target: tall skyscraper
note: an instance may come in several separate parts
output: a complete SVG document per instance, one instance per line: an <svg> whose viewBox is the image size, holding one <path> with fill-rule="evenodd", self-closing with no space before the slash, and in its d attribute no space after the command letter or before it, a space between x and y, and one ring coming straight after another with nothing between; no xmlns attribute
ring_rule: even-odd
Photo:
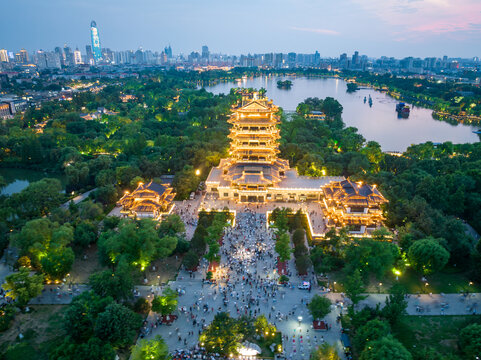
<svg viewBox="0 0 481 360"><path fill-rule="evenodd" d="M0 62L9 62L8 51L5 49L0 49Z"/></svg>
<svg viewBox="0 0 481 360"><path fill-rule="evenodd" d="M97 25L95 21L91 21L91 36L92 46L93 56L96 63L102 60L102 55L100 42L98 28L97 30Z"/></svg>
<svg viewBox="0 0 481 360"><path fill-rule="evenodd" d="M83 64L82 57L80 50L77 48L74 52L74 64L76 65Z"/></svg>
<svg viewBox="0 0 481 360"><path fill-rule="evenodd" d="M359 64L359 52L357 51L355 51L354 55L352 57L352 62L353 66L355 66Z"/></svg>
<svg viewBox="0 0 481 360"><path fill-rule="evenodd" d="M170 45L170 43L168 47L165 47L164 52L169 59L172 58L172 49Z"/></svg>
<svg viewBox="0 0 481 360"><path fill-rule="evenodd" d="M61 65L66 66L65 57L65 55L61 47L55 47L55 53L58 55L60 62Z"/></svg>
<svg viewBox="0 0 481 360"><path fill-rule="evenodd" d="M91 45L86 45L86 60L87 64L93 65L94 64L94 60L93 56L92 47Z"/></svg>
<svg viewBox="0 0 481 360"><path fill-rule="evenodd" d="M29 62L29 59L27 50L23 49L20 50L20 55L21 63L26 64Z"/></svg>
<svg viewBox="0 0 481 360"><path fill-rule="evenodd" d="M203 47L202 45L202 58L207 59L209 58L209 53L210 55L209 51L208 46L204 45Z"/></svg>
<svg viewBox="0 0 481 360"><path fill-rule="evenodd" d="M64 47L65 63L66 66L73 66L74 64L74 56L72 51L70 47L68 47L65 43Z"/></svg>

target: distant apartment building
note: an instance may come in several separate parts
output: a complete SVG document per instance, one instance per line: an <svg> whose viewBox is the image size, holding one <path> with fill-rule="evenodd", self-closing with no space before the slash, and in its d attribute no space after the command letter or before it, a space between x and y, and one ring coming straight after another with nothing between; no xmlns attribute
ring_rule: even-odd
<svg viewBox="0 0 481 360"><path fill-rule="evenodd" d="M0 118L4 119L7 118L11 117L12 115L10 111L10 107L8 103L0 103Z"/></svg>
<svg viewBox="0 0 481 360"><path fill-rule="evenodd" d="M0 49L0 62L9 62L8 51L5 49Z"/></svg>
<svg viewBox="0 0 481 360"><path fill-rule="evenodd" d="M83 64L82 57L82 55L79 49L78 48L74 51L73 56L74 60L74 64L77 65Z"/></svg>

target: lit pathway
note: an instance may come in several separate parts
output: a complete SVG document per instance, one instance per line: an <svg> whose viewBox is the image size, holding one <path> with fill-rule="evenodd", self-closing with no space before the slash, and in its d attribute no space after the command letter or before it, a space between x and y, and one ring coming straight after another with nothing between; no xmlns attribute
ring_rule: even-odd
<svg viewBox="0 0 481 360"><path fill-rule="evenodd" d="M333 310L325 319L333 328L327 332L315 332L312 328L312 319L305 304L316 292L297 289L302 280L295 275L294 260L289 261L291 283L295 286L277 289L276 283L274 271L275 265L274 241L270 232L265 230L265 214L254 214L238 213L236 229L226 236L222 248L221 273L229 275L231 287L226 291L228 303L224 304L221 290L226 284L223 278L215 285L203 285L201 280L204 276L207 264L203 263L195 278L190 278L188 273L181 271L177 280L171 283L171 288L184 290L186 294L179 297L179 309L185 308L187 313L179 312L179 318L170 326L162 325L152 328L152 324L155 320L155 314L150 313L149 322L148 339L160 334L166 341L170 350L190 348L196 345L203 324L208 325L218 311L228 311L233 317L256 310L265 315L288 338L284 340L284 351L288 359L306 359L314 347L324 341L335 344L341 353L340 340L340 327L335 320L340 310L333 305ZM262 240L264 252L256 255L252 253L253 245L258 240ZM253 279L257 279L257 284L264 283L264 287L252 285L243 280L250 273ZM249 309L245 307L251 296L259 300L259 305L251 305ZM255 218L256 230L249 235L248 223ZM244 241L244 246L231 247L240 241ZM197 321L194 326L190 309ZM233 271L229 269L230 264L234 266ZM265 295L264 288L270 296ZM194 335L188 335L192 330ZM282 313L282 320L278 317Z"/></svg>
<svg viewBox="0 0 481 360"><path fill-rule="evenodd" d="M72 199L71 199L63 204L62 203L61 208L66 209L68 209L69 206L72 201L75 203L73 204L77 204L88 198L89 195L96 190L98 190L95 188L91 190L79 195Z"/></svg>

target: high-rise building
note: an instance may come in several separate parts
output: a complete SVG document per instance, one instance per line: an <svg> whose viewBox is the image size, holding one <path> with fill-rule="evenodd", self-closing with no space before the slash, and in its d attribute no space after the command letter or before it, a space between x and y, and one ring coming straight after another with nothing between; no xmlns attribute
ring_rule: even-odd
<svg viewBox="0 0 481 360"><path fill-rule="evenodd" d="M0 49L0 62L9 62L8 51L5 49Z"/></svg>
<svg viewBox="0 0 481 360"><path fill-rule="evenodd" d="M102 55L100 42L99 33L97 27L96 21L92 21L91 24L91 38L93 55L94 61L97 63L102 60Z"/></svg>
<svg viewBox="0 0 481 360"><path fill-rule="evenodd" d="M209 53L210 55L209 51L208 46L204 45L203 47L202 45L202 58L204 59L208 59L209 57Z"/></svg>
<svg viewBox="0 0 481 360"><path fill-rule="evenodd" d="M58 55L60 62L61 65L66 66L65 57L63 50L59 47L55 47L55 53Z"/></svg>
<svg viewBox="0 0 481 360"><path fill-rule="evenodd" d="M357 51L356 50L352 57L352 65L355 66L359 64L359 52Z"/></svg>
<svg viewBox="0 0 481 360"><path fill-rule="evenodd" d="M27 50L23 49L21 49L20 52L15 54L15 58L16 62L24 64L27 64L29 60L28 54Z"/></svg>
<svg viewBox="0 0 481 360"><path fill-rule="evenodd" d="M94 59L93 55L92 46L90 45L86 45L86 62L91 65L94 65Z"/></svg>
<svg viewBox="0 0 481 360"><path fill-rule="evenodd" d="M42 50L38 50L34 55L34 60L40 70L48 68L47 67L46 53Z"/></svg>
<svg viewBox="0 0 481 360"><path fill-rule="evenodd" d="M74 52L74 64L76 65L83 64L82 57L80 50L77 48Z"/></svg>
<svg viewBox="0 0 481 360"><path fill-rule="evenodd" d="M73 66L74 64L73 52L72 51L70 47L68 47L65 43L64 48L65 64L67 66Z"/></svg>
<svg viewBox="0 0 481 360"><path fill-rule="evenodd" d="M164 49L164 52L169 60L170 59L173 57L172 53L172 49L170 45Z"/></svg>
<svg viewBox="0 0 481 360"><path fill-rule="evenodd" d="M57 52L48 52L44 55L46 55L46 60L47 68L53 69L57 69L61 68L61 60Z"/></svg>

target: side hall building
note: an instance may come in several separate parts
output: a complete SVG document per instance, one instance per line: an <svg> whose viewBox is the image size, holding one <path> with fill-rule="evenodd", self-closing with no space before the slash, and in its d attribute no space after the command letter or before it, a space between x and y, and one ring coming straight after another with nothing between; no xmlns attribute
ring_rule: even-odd
<svg viewBox="0 0 481 360"><path fill-rule="evenodd" d="M140 218L152 218L156 220L161 220L162 216L169 214L172 210L174 205L173 202L175 195L171 186L171 182L165 180L161 183L151 181L147 184L139 183L137 188L131 193L127 191L121 199L117 202L117 206L122 206L120 213L135 219Z"/></svg>

